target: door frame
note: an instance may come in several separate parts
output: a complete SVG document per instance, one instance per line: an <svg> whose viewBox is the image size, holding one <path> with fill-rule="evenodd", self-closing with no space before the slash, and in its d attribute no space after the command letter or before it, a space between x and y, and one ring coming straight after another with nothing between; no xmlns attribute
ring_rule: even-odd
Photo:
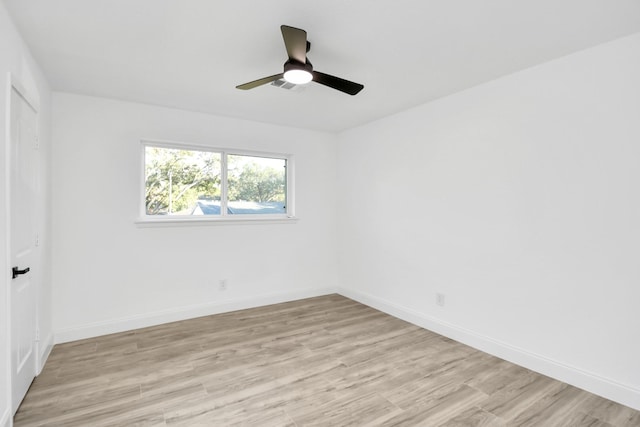
<svg viewBox="0 0 640 427"><path fill-rule="evenodd" d="M4 263L6 267L4 277L5 296L7 308L6 313L6 338L7 342L6 349L7 366L6 366L8 402L9 415L12 416L13 399L12 368L12 332L11 279L9 272L11 263L11 202L12 198L11 189L11 121L12 115L11 106L14 88L29 105L39 117L40 106L38 97L31 94L14 74L7 72L5 123L5 144L4 148L5 160L5 172L4 176L5 186L4 190L5 198L5 210L4 214L5 220L5 258ZM34 291L35 297L35 317L34 322L35 328L34 335L36 339L34 343L35 356L33 360L35 364L34 371L37 376L41 372L40 348L37 331L39 323L39 296L41 284L37 280ZM40 160L38 156L36 163L37 185L41 185L40 180ZM38 264L41 264L41 252L37 248L36 255ZM36 136L39 136L39 119L36 118ZM36 215L36 228L39 220Z"/></svg>

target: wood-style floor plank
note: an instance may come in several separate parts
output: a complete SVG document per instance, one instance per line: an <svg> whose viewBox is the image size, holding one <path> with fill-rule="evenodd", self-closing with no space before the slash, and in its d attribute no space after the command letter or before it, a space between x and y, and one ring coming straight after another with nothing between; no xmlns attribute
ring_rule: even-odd
<svg viewBox="0 0 640 427"><path fill-rule="evenodd" d="M484 426L541 426L640 427L640 412L578 389L481 352L338 295L320 297L172 323L55 346L41 375L35 380L14 419L15 426L288 426L430 426L439 427Z"/></svg>

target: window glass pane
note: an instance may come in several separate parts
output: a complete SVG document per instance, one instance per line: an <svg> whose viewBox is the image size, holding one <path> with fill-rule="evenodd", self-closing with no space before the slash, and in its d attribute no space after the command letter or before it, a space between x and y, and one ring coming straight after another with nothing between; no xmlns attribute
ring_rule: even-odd
<svg viewBox="0 0 640 427"><path fill-rule="evenodd" d="M248 156L242 155L227 155L228 214L286 214L286 159Z"/></svg>
<svg viewBox="0 0 640 427"><path fill-rule="evenodd" d="M212 152L145 146L145 206L147 215L220 215L221 175L221 154Z"/></svg>

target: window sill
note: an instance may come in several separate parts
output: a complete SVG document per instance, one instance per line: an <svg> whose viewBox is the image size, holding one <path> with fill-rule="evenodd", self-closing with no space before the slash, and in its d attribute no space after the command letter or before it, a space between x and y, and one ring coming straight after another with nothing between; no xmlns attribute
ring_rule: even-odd
<svg viewBox="0 0 640 427"><path fill-rule="evenodd" d="M259 217L243 215L233 215L235 216L215 217L195 217L191 216L181 217L176 216L172 217L140 217L134 223L139 227L159 227L182 226L199 226L222 225L255 224L292 224L297 222L298 218L293 216L271 215L262 215Z"/></svg>

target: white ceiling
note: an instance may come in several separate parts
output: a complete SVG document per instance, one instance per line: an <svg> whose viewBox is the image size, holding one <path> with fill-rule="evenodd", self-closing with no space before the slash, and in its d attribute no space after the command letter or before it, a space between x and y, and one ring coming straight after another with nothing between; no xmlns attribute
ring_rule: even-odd
<svg viewBox="0 0 640 427"><path fill-rule="evenodd" d="M329 131L347 129L561 56L640 31L640 0L316 0L3 0L54 90L141 102L289 126ZM287 57L279 27L283 24L305 29L313 46L308 55L316 70L365 84L364 91L353 97L314 83L299 91L288 91L268 85L247 91L235 90L236 85L280 72Z"/></svg>

